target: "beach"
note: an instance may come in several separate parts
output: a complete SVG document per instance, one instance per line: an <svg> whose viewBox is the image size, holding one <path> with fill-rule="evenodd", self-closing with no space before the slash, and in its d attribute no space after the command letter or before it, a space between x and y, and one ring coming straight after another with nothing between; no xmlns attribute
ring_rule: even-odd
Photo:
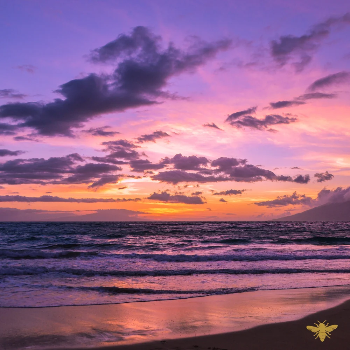
<svg viewBox="0 0 350 350"><path fill-rule="evenodd" d="M82 349L111 347L112 349L151 350L172 349L176 350L195 349L301 349L306 348L347 349L345 342L350 341L350 335L347 327L350 315L349 288L341 287L270 291L259 291L179 300L127 303L123 304L36 308L0 308L0 348L4 350L37 349ZM305 326L324 321L340 326L322 344L319 339L315 340L312 332L307 330Z"/></svg>
<svg viewBox="0 0 350 350"><path fill-rule="evenodd" d="M295 321L278 323L259 326L246 330L221 334L163 341L145 343L126 346L118 346L110 347L107 349L124 350L222 350L226 349L243 350L275 350L314 349L332 349L336 350L343 349L350 349L350 336L349 332L350 310L350 301L349 301L330 309L324 310ZM317 320L326 320L339 325L337 329L331 335L330 339L326 338L323 343L318 339L314 339L313 334L305 328L308 325L312 325Z"/></svg>

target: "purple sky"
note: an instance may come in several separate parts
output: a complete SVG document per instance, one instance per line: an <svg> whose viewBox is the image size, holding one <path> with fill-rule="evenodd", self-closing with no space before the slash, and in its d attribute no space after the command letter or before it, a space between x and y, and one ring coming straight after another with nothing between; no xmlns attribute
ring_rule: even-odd
<svg viewBox="0 0 350 350"><path fill-rule="evenodd" d="M85 218L128 220L264 220L302 211L325 203L348 200L350 168L349 144L350 26L350 5L344 1L116 1L8 1L0 0L0 43L3 53L0 59L0 215L14 220L76 218L72 215L91 215Z"/></svg>

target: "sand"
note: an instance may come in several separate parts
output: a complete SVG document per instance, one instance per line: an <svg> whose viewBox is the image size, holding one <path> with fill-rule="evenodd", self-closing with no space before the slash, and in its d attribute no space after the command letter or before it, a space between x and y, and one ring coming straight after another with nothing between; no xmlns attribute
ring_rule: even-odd
<svg viewBox="0 0 350 350"><path fill-rule="evenodd" d="M186 350L255 349L334 349L350 349L350 303L344 301L350 299L350 287L329 287L275 291L271 290L212 296L182 300L173 300L109 305L32 308L0 308L0 350L37 349L71 349L106 348L122 350ZM313 333L306 329L306 325L311 325L318 320L340 325L331 335L331 339L326 339L322 344L320 340L314 340Z"/></svg>
<svg viewBox="0 0 350 350"><path fill-rule="evenodd" d="M132 345L108 347L109 350L199 350L218 350L222 349L235 350L275 350L326 349L343 350L350 349L350 300L338 306L310 315L299 320L265 325L246 330L221 334L180 339L152 342ZM330 338L326 338L323 343L318 339L314 339L313 333L306 329L306 325L311 325L318 320L322 322L326 320L333 324L338 325L338 328L331 332Z"/></svg>

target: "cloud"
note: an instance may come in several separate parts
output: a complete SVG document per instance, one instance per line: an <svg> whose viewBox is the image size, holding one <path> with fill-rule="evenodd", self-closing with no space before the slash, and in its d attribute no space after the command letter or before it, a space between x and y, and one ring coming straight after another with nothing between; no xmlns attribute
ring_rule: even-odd
<svg viewBox="0 0 350 350"><path fill-rule="evenodd" d="M224 172L228 173L235 167L239 165L243 165L247 163L247 160L245 159L241 159L225 157L221 157L211 162L211 166L213 167L217 167L216 171Z"/></svg>
<svg viewBox="0 0 350 350"><path fill-rule="evenodd" d="M292 100L287 100L275 102L271 102L270 105L269 109L277 109L296 106L305 104L307 100L316 99L331 99L337 97L337 95L335 94L329 94L317 92L312 92L314 93L308 93L301 95L297 97Z"/></svg>
<svg viewBox="0 0 350 350"><path fill-rule="evenodd" d="M110 128L110 126L102 126L104 127L92 128L91 128L87 130L83 130L83 132L88 133L94 136L111 137L116 136L114 135L121 134L118 132L105 130Z"/></svg>
<svg viewBox="0 0 350 350"><path fill-rule="evenodd" d="M206 157L188 156L182 156L182 154L176 154L174 157L170 158L167 157L162 160L164 164L172 164L174 168L174 169L181 170L199 170L203 169L202 166L206 166L209 162L209 161Z"/></svg>
<svg viewBox="0 0 350 350"><path fill-rule="evenodd" d="M282 67L292 60L294 59L292 64L297 72L301 72L304 68L312 59L313 54L323 40L328 37L333 27L340 24L350 24L350 13L346 13L345 15L338 17L332 17L312 27L307 34L301 36L285 35L276 40L271 41L271 54L277 64Z"/></svg>
<svg viewBox="0 0 350 350"><path fill-rule="evenodd" d="M348 83L350 83L350 72L344 71L333 74L332 74L317 80L310 85L307 89L307 91L311 91L311 92L322 89L326 89L326 88L343 84Z"/></svg>
<svg viewBox="0 0 350 350"><path fill-rule="evenodd" d="M198 196L203 194L203 192L199 191L197 191L190 194L193 196Z"/></svg>
<svg viewBox="0 0 350 350"><path fill-rule="evenodd" d="M15 125L8 124L4 123L0 123L0 135L4 135L6 136L11 135L15 135L17 130L18 130L18 127Z"/></svg>
<svg viewBox="0 0 350 350"><path fill-rule="evenodd" d="M307 184L310 180L310 176L308 175L297 175L293 178L290 176L280 175L276 177L277 182L278 181L287 182L293 182L301 184Z"/></svg>
<svg viewBox="0 0 350 350"><path fill-rule="evenodd" d="M164 168L166 165L166 163L162 162L160 162L156 164L151 163L149 160L143 160L139 159L141 160L131 160L130 163L131 171L138 172L142 172L146 170L158 170Z"/></svg>
<svg viewBox="0 0 350 350"><path fill-rule="evenodd" d="M249 115L251 114L255 114L257 109L256 105L255 107L252 107L246 110L241 111L233 113L230 115L228 115L227 120L226 118L225 122L230 122L235 120L243 116Z"/></svg>
<svg viewBox="0 0 350 350"><path fill-rule="evenodd" d="M219 52L228 49L231 43L230 39L207 43L198 39L189 47L185 50L178 49L173 44L169 44L166 48L162 48L161 38L151 33L149 29L140 26L133 29L130 35L121 34L116 40L92 51L90 58L94 63L110 62L115 65L114 71L110 74L99 75L92 73L83 78L72 80L61 85L56 92L63 97L48 103L35 102L7 104L0 106L0 118L10 118L21 128L30 128L40 135L48 136L59 135L73 137L73 128L81 128L85 123L98 115L115 112L122 112L128 109L156 104L156 98L172 98L173 95L163 90L167 85L170 78L187 72L191 73L211 59Z"/></svg>
<svg viewBox="0 0 350 350"><path fill-rule="evenodd" d="M177 184L181 182L197 182L201 183L230 181L243 182L254 182L266 180L275 181L288 181L300 183L307 183L310 179L309 175L292 177L283 175L277 176L271 171L254 165L248 164L246 159L241 159L224 157L220 157L210 163L211 167L204 168L200 167L198 163L190 162L185 162L181 169L177 170L170 170L159 172L158 174L151 176L151 179L166 183ZM197 172L190 172L184 170L191 170ZM192 157L187 157L186 161ZM170 160L166 158L162 160Z"/></svg>
<svg viewBox="0 0 350 350"><path fill-rule="evenodd" d="M13 68L15 68L25 72L33 74L36 70L37 68L35 66L28 64L26 65L20 65Z"/></svg>
<svg viewBox="0 0 350 350"><path fill-rule="evenodd" d="M328 181L333 179L334 175L331 174L327 171L323 173L318 173L314 174L314 178L315 177L317 178L317 182L321 182Z"/></svg>
<svg viewBox="0 0 350 350"><path fill-rule="evenodd" d="M150 177L154 180L167 183L176 184L182 182L198 182L202 183L211 182L230 181L231 179L227 177L221 176L204 176L198 173L190 173L185 171L177 170L172 170L168 171L164 171Z"/></svg>
<svg viewBox="0 0 350 350"><path fill-rule="evenodd" d="M302 101L298 101L294 100L290 101L284 100L286 101L271 102L270 105L270 109L277 109L289 107L301 105L302 105L306 103Z"/></svg>
<svg viewBox="0 0 350 350"><path fill-rule="evenodd" d="M259 119L252 116L244 116L237 120L230 122L230 125L237 128L243 128L245 127L253 129L259 130L276 131L272 129L267 129L271 126L276 125L286 124L290 124L297 121L297 118L293 117L286 117L279 115L266 115L264 119Z"/></svg>
<svg viewBox="0 0 350 350"><path fill-rule="evenodd" d="M99 187L109 183L117 183L121 175L109 174L118 170L122 170L120 166L109 164L103 164L88 163L83 165L79 165L75 167L72 175L62 180L62 183L72 184L76 183L80 184L85 183L89 183L94 182L88 187ZM99 179L95 181L98 177Z"/></svg>
<svg viewBox="0 0 350 350"><path fill-rule="evenodd" d="M314 93L307 93L302 95L296 98L299 100L303 100L318 99L332 99L338 96L335 94L331 94L316 92L312 92Z"/></svg>
<svg viewBox="0 0 350 350"><path fill-rule="evenodd" d="M162 131L156 131L151 134L146 134L142 135L139 137L137 139L139 143L148 142L156 142L157 139L160 139L165 137L169 137L171 136L167 133Z"/></svg>
<svg viewBox="0 0 350 350"><path fill-rule="evenodd" d="M129 160L137 159L141 156L140 155L137 151L133 150L141 146L136 145L132 142L127 140L123 140L122 139L118 140L104 142L101 144L105 146L105 151L109 151L111 153L104 158L110 159L114 159L117 158Z"/></svg>
<svg viewBox="0 0 350 350"><path fill-rule="evenodd" d="M153 200L157 200L157 201L174 203L195 204L203 204L206 202L203 202L202 198L197 196L189 196L178 194L174 195L170 195L170 194L164 191L160 193L154 193L148 197L148 199Z"/></svg>
<svg viewBox="0 0 350 350"><path fill-rule="evenodd" d="M6 195L4 196L0 196L0 202L21 202L32 203L36 202L55 203L61 202L66 203L98 203L105 202L109 203L126 202L132 201L133 202L140 201L140 198L116 198L118 199L110 198L64 198L56 196L45 195L38 197L31 197L16 195L17 196Z"/></svg>
<svg viewBox="0 0 350 350"><path fill-rule="evenodd" d="M9 156L17 156L26 152L22 151L12 151L5 149L0 149L0 157Z"/></svg>
<svg viewBox="0 0 350 350"><path fill-rule="evenodd" d="M337 188L333 190L323 189L318 193L317 198L314 203L314 206L317 206L325 204L334 203L338 203L345 202L350 200L350 187L344 188L341 187L337 187Z"/></svg>
<svg viewBox="0 0 350 350"><path fill-rule="evenodd" d="M15 90L11 89L0 89L0 98L5 98L18 99L22 99L28 95L22 94L20 93Z"/></svg>
<svg viewBox="0 0 350 350"><path fill-rule="evenodd" d="M311 205L311 204L313 200L311 197L307 197L306 195L300 195L296 193L298 192L294 192L292 195L288 196L289 195L278 196L275 200L264 201L253 203L259 206L265 206L269 208L280 207L291 205Z"/></svg>
<svg viewBox="0 0 350 350"><path fill-rule="evenodd" d="M215 123L213 123L209 124L211 123L207 123L202 125L205 127L209 127L214 128L220 130L224 131L222 129L218 127Z"/></svg>
<svg viewBox="0 0 350 350"><path fill-rule="evenodd" d="M33 136L31 135L28 135L24 136L16 136L12 138L16 141L24 141L39 142L39 140Z"/></svg>
<svg viewBox="0 0 350 350"><path fill-rule="evenodd" d="M117 183L123 175L114 173L122 169L116 165L106 164L85 163L84 165L78 165L79 162L84 162L84 160L79 154L75 153L62 157L52 157L48 159L39 158L23 159L17 159L8 161L4 163L0 163L0 184L20 184L89 184L91 188L99 187L109 183Z"/></svg>
<svg viewBox="0 0 350 350"><path fill-rule="evenodd" d="M222 198L218 201L226 203L227 201L223 198Z"/></svg>
<svg viewBox="0 0 350 350"><path fill-rule="evenodd" d="M213 195L229 195L229 196L233 195L237 195L241 194L245 191L247 190L236 190L230 189L232 190L229 190L218 192L213 193Z"/></svg>
<svg viewBox="0 0 350 350"><path fill-rule="evenodd" d="M316 200L311 198L304 195L300 195L295 192L291 195L280 196L273 200L254 203L257 205L260 206L265 206L270 208L274 207L278 207L292 205L306 205L311 207L315 207L327 204L334 203L339 203L343 202L350 201L350 187L345 188L339 187L333 190L323 189L318 193Z"/></svg>
<svg viewBox="0 0 350 350"><path fill-rule="evenodd" d="M117 165L128 164L128 162L119 160L117 160L114 158L109 156L101 157L94 156L90 158L97 162L102 163L106 163L113 164Z"/></svg>

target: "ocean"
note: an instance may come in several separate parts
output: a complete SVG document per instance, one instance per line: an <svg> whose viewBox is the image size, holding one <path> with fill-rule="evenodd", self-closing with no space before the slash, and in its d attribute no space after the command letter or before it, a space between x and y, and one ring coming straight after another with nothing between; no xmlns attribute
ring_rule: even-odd
<svg viewBox="0 0 350 350"><path fill-rule="evenodd" d="M18 223L0 223L0 307L14 307L35 308L52 306L97 305L198 297L222 294L241 293L247 291L293 289L317 287L346 286L350 284L350 223L346 222L103 222L73 223L56 222Z"/></svg>

